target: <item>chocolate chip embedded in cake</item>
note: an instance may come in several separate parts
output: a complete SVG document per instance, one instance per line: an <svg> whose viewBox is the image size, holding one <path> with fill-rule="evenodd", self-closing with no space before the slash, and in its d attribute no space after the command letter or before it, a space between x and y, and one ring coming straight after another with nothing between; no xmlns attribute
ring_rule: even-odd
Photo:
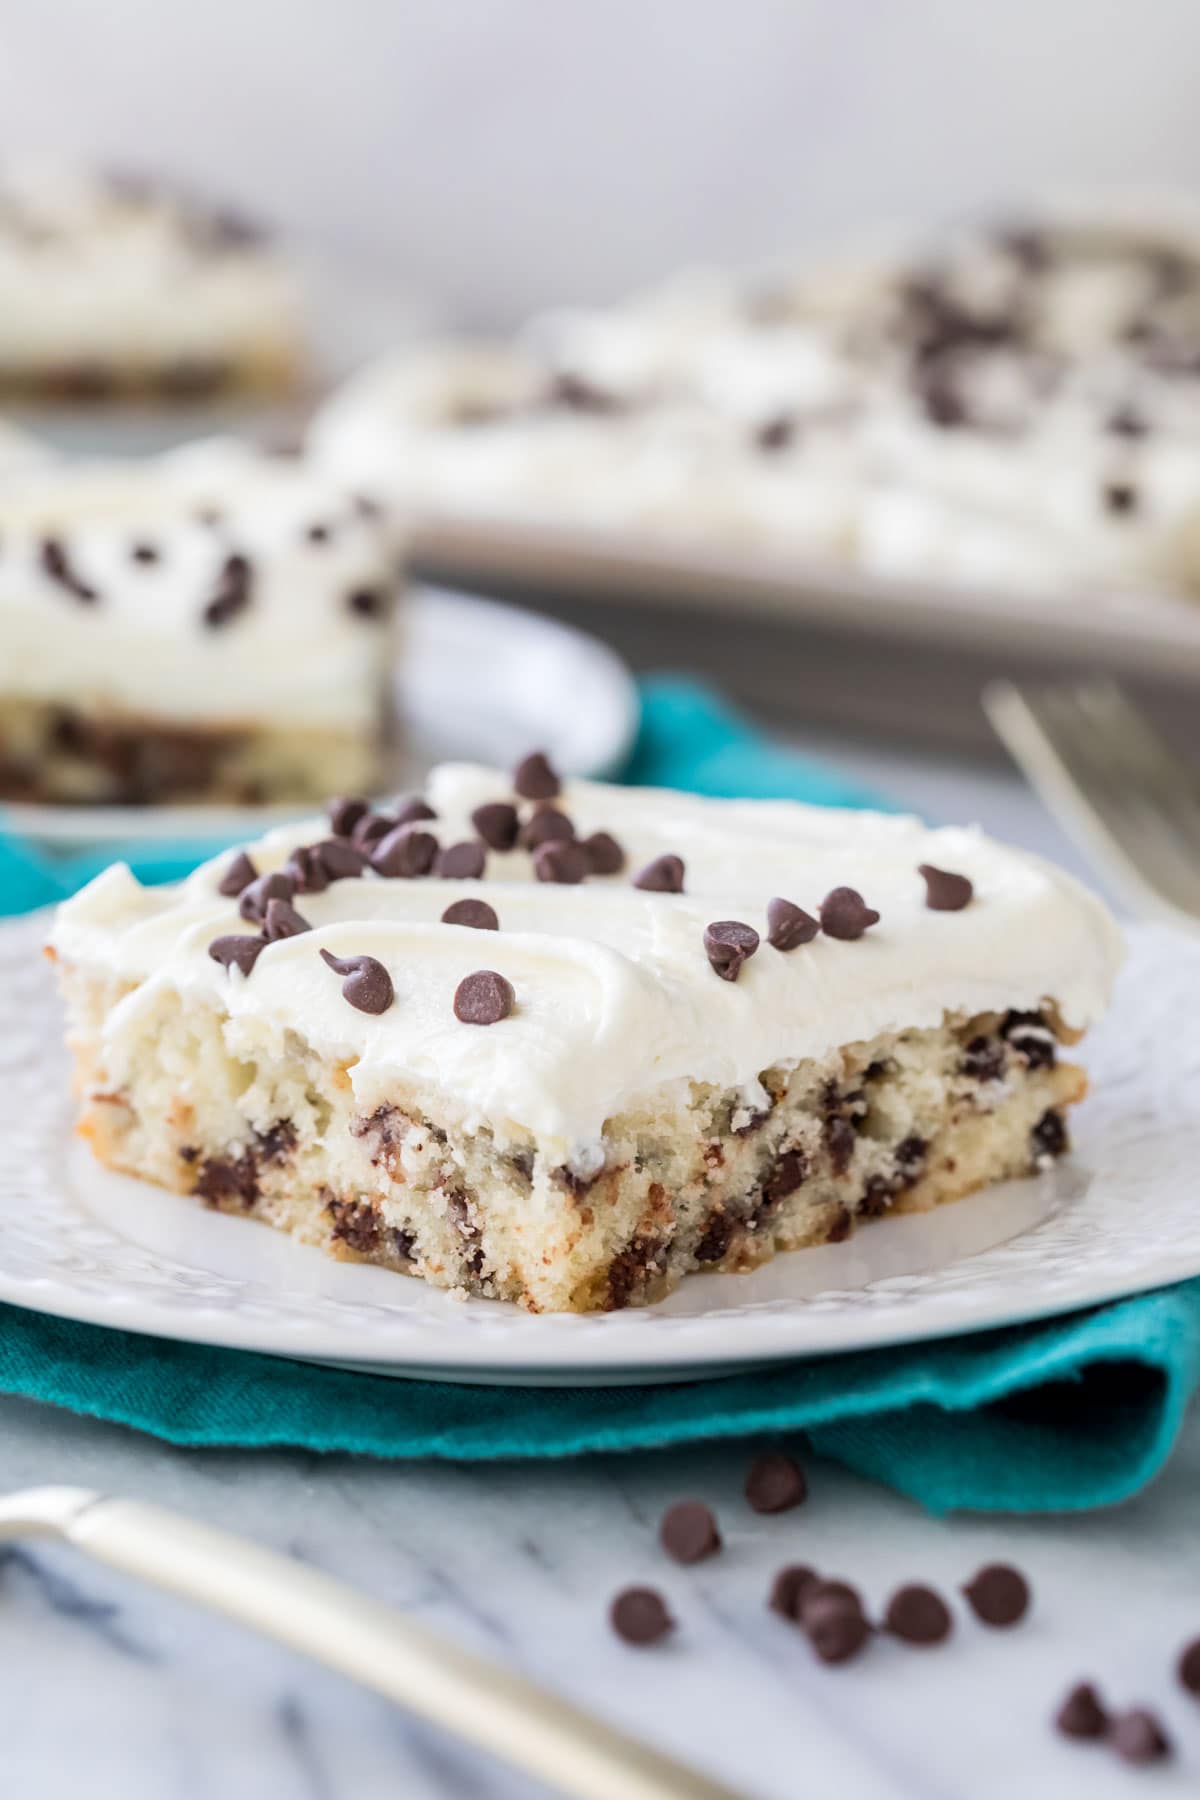
<svg viewBox="0 0 1200 1800"><path fill-rule="evenodd" d="M1103 1010L1120 946L1101 905L1052 868L968 831L929 831L910 819L559 781L535 764L516 802L510 774L458 764L433 771L427 791L372 809L358 799L213 860L176 889L146 888L116 867L62 907L53 937L80 1056L87 1139L103 1160L242 1214L253 1168L253 1216L327 1248L441 1285L546 1311L595 1311L649 1303L690 1274L746 1271L779 1252L835 1242L890 1212L932 1208L990 1182L1030 1173L1067 1149L1066 1113L1086 1085L1067 1048ZM764 1512L799 1502L804 1477L775 1452L755 1465L746 1498ZM927 906L921 864L971 882L970 904L949 912ZM519 825L550 805L575 833L521 843ZM989 1575L972 1602L1000 1619L1013 1580ZM260 1140L285 1119L292 1134L286 1164L264 1157ZM585 846L605 833L621 848L600 873ZM115 1004L131 987L143 990L139 1006Z"/></svg>

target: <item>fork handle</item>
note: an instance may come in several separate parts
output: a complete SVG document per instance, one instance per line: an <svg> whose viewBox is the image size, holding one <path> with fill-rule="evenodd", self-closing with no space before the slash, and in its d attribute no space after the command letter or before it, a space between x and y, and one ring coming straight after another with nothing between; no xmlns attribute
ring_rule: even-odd
<svg viewBox="0 0 1200 1800"><path fill-rule="evenodd" d="M0 1502L0 1537L27 1531L59 1536L98 1560L237 1620L337 1670L576 1800L739 1800L733 1791L633 1740L566 1701L418 1626L394 1610L311 1568L224 1531L161 1507L78 1489L48 1488L13 1495Z"/></svg>

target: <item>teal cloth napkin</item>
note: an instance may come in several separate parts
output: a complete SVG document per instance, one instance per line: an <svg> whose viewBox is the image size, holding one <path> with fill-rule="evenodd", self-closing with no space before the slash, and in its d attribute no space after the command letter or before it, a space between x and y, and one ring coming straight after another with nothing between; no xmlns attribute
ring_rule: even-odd
<svg viewBox="0 0 1200 1800"><path fill-rule="evenodd" d="M969 1508L1019 1512L1082 1509L1116 1501L1138 1490L1164 1466L1200 1376L1200 1282L1192 1282L1066 1318L958 1339L791 1364L708 1382L622 1389L505 1389L393 1380L113 1331L0 1306L0 1390L124 1424L181 1445L259 1448L287 1446L397 1458L549 1458L742 1438L806 1434L813 1447L937 1510ZM662 678L644 684L642 728L625 779L727 796L790 797L843 805L880 804L838 775L769 744L703 687ZM14 912L58 898L95 872L96 858L51 860L0 838L0 912ZM167 846L129 859L144 879L171 879L216 845Z"/></svg>

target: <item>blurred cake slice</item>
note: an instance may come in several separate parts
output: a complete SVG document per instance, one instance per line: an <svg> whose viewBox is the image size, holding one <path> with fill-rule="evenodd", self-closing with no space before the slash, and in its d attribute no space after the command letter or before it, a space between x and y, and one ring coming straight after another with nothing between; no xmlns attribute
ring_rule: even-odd
<svg viewBox="0 0 1200 1800"><path fill-rule="evenodd" d="M61 463L0 481L0 799L101 804L317 802L345 786L373 790L387 780L397 587L396 544L373 507L299 461L268 456L231 442L213 440L141 462Z"/></svg>
<svg viewBox="0 0 1200 1800"><path fill-rule="evenodd" d="M436 769L425 794L374 813L358 800L214 860L175 889L146 888L118 864L60 909L51 942L68 1002L84 1134L100 1161L331 1250L451 1288L551 1312L614 1309L655 1299L690 1272L747 1269L778 1251L832 1241L893 1209L924 1208L1045 1166L1068 1149L1066 1110L1085 1093L1085 1074L1060 1052L1104 1011L1121 949L1101 903L1056 869L968 830L930 830L907 818L559 781L536 755L510 777L467 765Z"/></svg>

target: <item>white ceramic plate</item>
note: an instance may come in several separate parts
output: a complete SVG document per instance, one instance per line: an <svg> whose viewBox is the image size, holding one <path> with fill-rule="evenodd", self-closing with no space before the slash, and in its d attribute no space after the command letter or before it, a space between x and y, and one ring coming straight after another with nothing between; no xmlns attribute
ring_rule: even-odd
<svg viewBox="0 0 1200 1800"><path fill-rule="evenodd" d="M1049 1176L1006 1185L928 1215L873 1223L845 1244L784 1255L754 1274L693 1276L662 1305L605 1315L532 1317L504 1303L456 1300L410 1277L339 1263L252 1222L208 1213L198 1204L101 1171L72 1137L66 1066L49 970L37 952L45 920L34 917L0 927L0 1298L33 1310L156 1335L367 1368L378 1373L469 1381L577 1385L697 1378L783 1359L897 1344L1056 1314L1200 1273L1200 1208L1195 1199L1200 1153L1200 1032L1189 997L1200 991L1200 943L1163 927L1138 928L1113 1016L1088 1042L1094 1092L1077 1117L1078 1151Z"/></svg>
<svg viewBox="0 0 1200 1800"><path fill-rule="evenodd" d="M517 608L431 588L415 588L409 597L403 652L396 669L396 700L407 735L402 767L396 769L396 787L416 782L432 763L451 757L511 766L532 746L544 747L563 773L598 777L615 772L631 746L638 721L638 696L629 672L616 654L594 638ZM273 822L310 813L312 808L203 806L97 807L10 804L0 808L0 825L30 841L60 848L122 846L139 841L208 838L230 841L257 836Z"/></svg>

